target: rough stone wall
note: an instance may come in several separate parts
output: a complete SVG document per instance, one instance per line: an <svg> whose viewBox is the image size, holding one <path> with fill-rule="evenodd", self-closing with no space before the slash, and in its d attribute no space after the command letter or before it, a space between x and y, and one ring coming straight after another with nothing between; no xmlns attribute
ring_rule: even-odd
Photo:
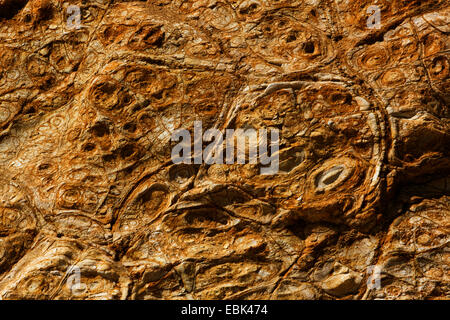
<svg viewBox="0 0 450 320"><path fill-rule="evenodd" d="M450 159L449 96L450 44L450 9L447 1L351 0L207 0L128 2L104 0L61 1L51 0L0 0L0 298L8 299L449 299L450 295ZM178 128L192 129L195 120L201 120L205 129L276 128L280 130L279 173L261 176L259 164L173 164L171 134ZM381 10L381 28L367 28L368 6L377 4ZM81 28L69 28L70 5L80 8ZM379 270L379 278L373 277L373 270Z"/></svg>

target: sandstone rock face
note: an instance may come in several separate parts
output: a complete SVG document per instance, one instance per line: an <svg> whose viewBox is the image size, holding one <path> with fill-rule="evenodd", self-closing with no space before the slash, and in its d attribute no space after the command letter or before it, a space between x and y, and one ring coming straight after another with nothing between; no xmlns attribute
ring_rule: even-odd
<svg viewBox="0 0 450 320"><path fill-rule="evenodd" d="M8 299L450 299L450 126L450 37L450 9L447 1L211 0L151 0L144 2L105 0L60 1L52 0L0 0L0 298ZM193 131L194 121L202 121L204 129L280 129L279 172L271 175L261 175L260 164L174 164L171 159L173 131L182 128ZM380 7L380 26L371 29L368 24L371 4Z"/></svg>

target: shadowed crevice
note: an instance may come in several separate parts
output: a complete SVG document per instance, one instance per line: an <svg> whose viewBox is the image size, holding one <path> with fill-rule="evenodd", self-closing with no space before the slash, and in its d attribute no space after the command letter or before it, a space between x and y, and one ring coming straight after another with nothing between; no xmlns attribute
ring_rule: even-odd
<svg viewBox="0 0 450 320"><path fill-rule="evenodd" d="M23 9L28 2L27 0L0 0L0 20L8 20L13 18L19 11Z"/></svg>

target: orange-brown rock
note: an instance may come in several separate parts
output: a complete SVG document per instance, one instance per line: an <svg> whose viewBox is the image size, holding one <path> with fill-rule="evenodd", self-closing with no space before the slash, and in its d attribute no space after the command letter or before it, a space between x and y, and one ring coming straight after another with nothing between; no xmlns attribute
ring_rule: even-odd
<svg viewBox="0 0 450 320"><path fill-rule="evenodd" d="M450 8L445 0L424 1L214 0L151 0L144 2L105 0L0 0L0 299L450 299L450 126L450 39ZM259 164L173 164L171 134L181 127L192 131L195 121L202 121L204 129L272 128L280 130L279 173L262 176ZM368 28L370 5L380 6L380 28ZM80 8L80 28L70 27L76 12L68 7ZM372 286L374 265L380 270L378 286Z"/></svg>

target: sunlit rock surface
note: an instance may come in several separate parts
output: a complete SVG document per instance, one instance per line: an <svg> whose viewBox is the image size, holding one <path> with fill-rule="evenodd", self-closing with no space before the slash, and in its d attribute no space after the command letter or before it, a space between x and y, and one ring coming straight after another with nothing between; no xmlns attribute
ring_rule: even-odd
<svg viewBox="0 0 450 320"><path fill-rule="evenodd" d="M379 1L189 0L134 2L107 1L0 0L0 298L7 299L450 299L450 157L450 85L450 9L447 1ZM280 129L279 173L262 176L259 164L173 165L171 133L180 128L192 130L195 121L202 121L204 129ZM368 28L368 8L376 3L381 10L380 28ZM70 28L71 17L70 4L80 7L81 28Z"/></svg>

